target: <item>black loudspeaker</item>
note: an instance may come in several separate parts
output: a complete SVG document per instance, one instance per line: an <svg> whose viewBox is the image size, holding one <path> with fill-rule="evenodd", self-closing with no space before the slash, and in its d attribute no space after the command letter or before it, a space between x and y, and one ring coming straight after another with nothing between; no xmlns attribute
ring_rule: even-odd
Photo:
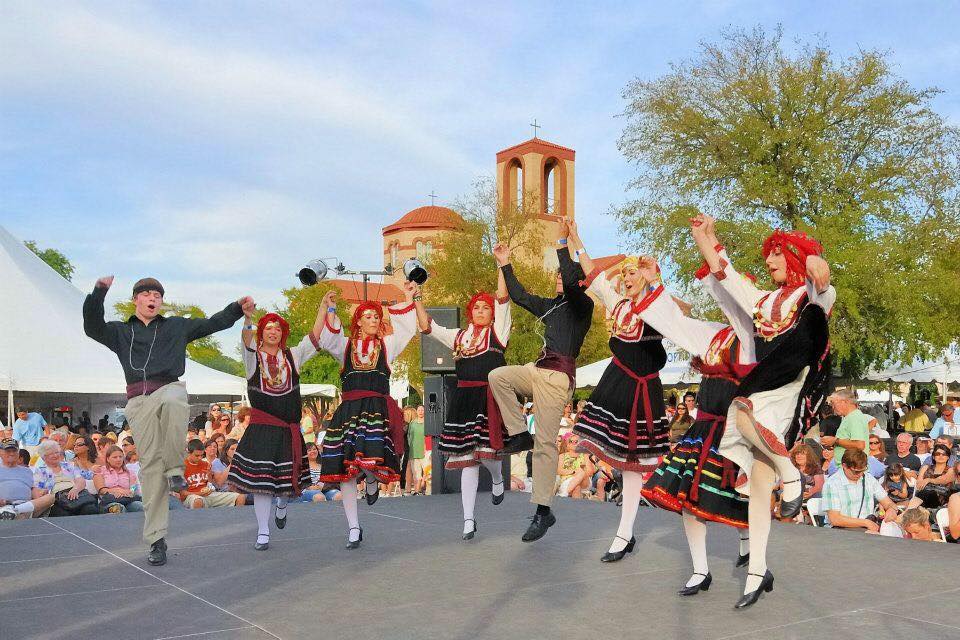
<svg viewBox="0 0 960 640"><path fill-rule="evenodd" d="M453 373L455 369L453 354L451 350L447 348L437 340L428 336L421 336L421 370L426 373ZM430 316L435 320L438 325L449 328L460 328L460 309L456 307L436 307L426 309Z"/></svg>
<svg viewBox="0 0 960 640"><path fill-rule="evenodd" d="M424 422L425 434L432 437L431 454L432 475L431 494L456 493L460 492L460 470L445 470L445 458L439 453L439 441L451 396L455 392L457 380L455 375L436 375L424 377L424 403L425 413ZM492 488L489 474L482 472L480 478L479 491L488 491ZM506 484L509 490L509 459L503 462L503 472Z"/></svg>

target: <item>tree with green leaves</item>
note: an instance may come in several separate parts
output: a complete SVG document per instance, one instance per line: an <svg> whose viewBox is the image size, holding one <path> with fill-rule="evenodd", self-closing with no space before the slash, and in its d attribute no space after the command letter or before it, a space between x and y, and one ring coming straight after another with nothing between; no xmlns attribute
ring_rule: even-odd
<svg viewBox="0 0 960 640"><path fill-rule="evenodd" d="M916 89L896 75L886 53L865 50L840 60L824 43L785 47L780 29L771 34L759 29L726 31L718 43L704 43L695 58L672 65L670 73L652 80L636 79L624 89L627 122L618 146L639 171L630 185L637 198L614 211L641 250L658 256L682 287L689 289L700 260L688 231L688 219L699 210L717 217L719 234L740 269L755 273L765 271L759 246L774 227L810 232L824 245L839 298L830 321L834 353L844 375L856 376L870 366L892 361L903 363L940 353L960 334L960 298L951 293L960 289L960 248L954 236L960 225L958 186L960 179L960 135L931 107L937 89Z"/></svg>
<svg viewBox="0 0 960 640"><path fill-rule="evenodd" d="M244 377L245 373L241 362L224 354L218 343L211 335L188 343L187 348L187 355L191 360L208 367L234 375ZM206 314L198 305L164 302L160 312L165 315L192 318L207 318ZM135 314L135 306L133 300L126 300L115 303L114 309L120 318L129 318Z"/></svg>
<svg viewBox="0 0 960 640"><path fill-rule="evenodd" d="M293 287L282 291L286 304L276 312L290 324L289 345L297 344L313 328L321 302L327 292L335 287L330 282L322 281L315 285L307 287ZM325 352L321 352L304 364L300 372L301 383L332 384L341 387L340 373L341 363ZM348 305L340 304L338 308L338 315L344 327L349 326L350 317ZM256 321L266 312L258 311Z"/></svg>
<svg viewBox="0 0 960 640"><path fill-rule="evenodd" d="M66 256L58 250L52 248L48 248L43 250L39 249L35 241L30 240L24 242L25 246L44 261L48 265L68 281L72 281L72 277L75 272L75 268Z"/></svg>

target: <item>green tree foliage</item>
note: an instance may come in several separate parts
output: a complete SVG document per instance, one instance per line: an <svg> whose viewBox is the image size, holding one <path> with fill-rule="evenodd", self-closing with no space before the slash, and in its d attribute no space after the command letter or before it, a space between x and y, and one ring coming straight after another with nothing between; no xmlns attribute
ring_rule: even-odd
<svg viewBox="0 0 960 640"><path fill-rule="evenodd" d="M885 53L864 50L841 61L822 43L785 49L780 30L770 35L758 29L726 31L718 44L703 44L697 58L673 65L670 73L654 80L635 80L624 89L627 122L618 146L639 171L631 186L637 198L615 212L639 248L666 260L683 287L689 288L700 260L687 229L689 216L700 209L717 217L719 234L741 270L760 274L765 271L759 249L762 239L775 227L809 231L824 244L839 297L831 320L834 352L846 376L892 359L904 363L941 352L960 332L960 258L954 232L958 227L958 179L960 175L960 136L930 106L937 89L916 89L896 76Z"/></svg>
<svg viewBox="0 0 960 640"><path fill-rule="evenodd" d="M27 247L47 264L68 281L72 280L72 277L75 272L75 268L65 255L56 249L50 248L41 251L34 240L23 242Z"/></svg>
<svg viewBox="0 0 960 640"><path fill-rule="evenodd" d="M290 334L287 345L297 344L313 327L323 298L333 286L328 282L322 281L316 285L308 287L293 287L282 292L286 302L285 306L276 311L290 324ZM341 384L339 372L341 364L325 352L321 352L305 363L301 371L301 382L306 383L334 384L339 388ZM339 300L338 313L344 327L349 326L350 317L347 303ZM259 319L265 312L259 310L256 318Z"/></svg>
<svg viewBox="0 0 960 640"><path fill-rule="evenodd" d="M214 336L208 336L189 343L187 347L187 354L190 359L205 366L237 376L244 376L244 370L241 362L224 354ZM207 316L203 310L196 305L189 305L165 302L161 310L164 315L194 318L206 318ZM132 299L115 303L114 308L119 317L124 319L134 315L135 309Z"/></svg>

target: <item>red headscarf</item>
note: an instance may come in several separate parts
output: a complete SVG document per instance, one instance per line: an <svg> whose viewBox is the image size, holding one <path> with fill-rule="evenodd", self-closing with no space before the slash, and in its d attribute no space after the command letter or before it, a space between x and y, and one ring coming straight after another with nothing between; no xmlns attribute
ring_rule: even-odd
<svg viewBox="0 0 960 640"><path fill-rule="evenodd" d="M466 306L467 322L469 324L473 323L473 312L474 308L478 302L486 302L490 307L493 313L495 314L495 302L494 298L491 294L484 292L478 292L470 299Z"/></svg>
<svg viewBox="0 0 960 640"><path fill-rule="evenodd" d="M377 311L382 321L383 315L383 310L382 306L379 302L365 301L358 305L354 311L351 321L351 337L361 342L361 352L365 357L369 350L370 346L374 340L379 338L382 331L382 324L376 336L365 336L360 328L360 320L364 313L369 310Z"/></svg>
<svg viewBox="0 0 960 640"><path fill-rule="evenodd" d="M287 348L286 342L289 335L289 326L288 322L276 313L268 313L260 319L257 326L258 336L258 345L262 343L263 339L263 335L266 325L274 322L278 323L281 329L281 336L280 347L282 351Z"/></svg>
<svg viewBox="0 0 960 640"><path fill-rule="evenodd" d="M821 256L823 251L822 245L814 238L801 231L791 231L787 232L777 229L763 242L763 255L766 259L775 249L779 249L785 258L788 275L785 285L793 287L802 286L806 278L806 259L812 255Z"/></svg>

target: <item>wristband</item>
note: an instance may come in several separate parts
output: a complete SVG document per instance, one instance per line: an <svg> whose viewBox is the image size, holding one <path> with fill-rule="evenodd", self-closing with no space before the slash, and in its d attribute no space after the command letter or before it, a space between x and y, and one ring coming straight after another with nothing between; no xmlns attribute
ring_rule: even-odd
<svg viewBox="0 0 960 640"><path fill-rule="evenodd" d="M246 325L242 328L245 330L247 330L251 331L256 330L256 325L249 324L251 325Z"/></svg>
<svg viewBox="0 0 960 640"><path fill-rule="evenodd" d="M332 307L327 307L327 312L330 313L335 313L336 311L336 307L330 306Z"/></svg>
<svg viewBox="0 0 960 640"><path fill-rule="evenodd" d="M422 301L422 297L421 295L417 295L412 298L413 301Z"/></svg>
<svg viewBox="0 0 960 640"><path fill-rule="evenodd" d="M568 240L566 238L562 238L557 240L557 243L562 246L566 246L568 244Z"/></svg>

